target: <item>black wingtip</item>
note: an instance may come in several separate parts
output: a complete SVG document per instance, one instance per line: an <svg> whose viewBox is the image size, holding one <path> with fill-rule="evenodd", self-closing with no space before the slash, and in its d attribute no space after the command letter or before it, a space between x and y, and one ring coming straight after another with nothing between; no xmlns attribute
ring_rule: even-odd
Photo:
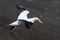
<svg viewBox="0 0 60 40"><path fill-rule="evenodd" d="M18 10L22 10L20 9L26 10L26 9L23 5L17 4L16 7Z"/></svg>

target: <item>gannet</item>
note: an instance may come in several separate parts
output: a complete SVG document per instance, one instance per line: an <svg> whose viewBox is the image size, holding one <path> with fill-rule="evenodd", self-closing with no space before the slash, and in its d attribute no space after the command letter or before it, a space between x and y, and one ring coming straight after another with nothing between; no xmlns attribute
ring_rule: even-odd
<svg viewBox="0 0 60 40"><path fill-rule="evenodd" d="M16 28L18 26L23 22L24 22L26 27L29 28L30 28L31 25L35 23L35 21L40 21L38 22L43 23L38 17L28 18L28 16L27 16L30 12L26 9L25 9L22 7L19 8L24 9L19 15L18 14L17 20L9 24L9 26L13 26L11 28L11 30Z"/></svg>

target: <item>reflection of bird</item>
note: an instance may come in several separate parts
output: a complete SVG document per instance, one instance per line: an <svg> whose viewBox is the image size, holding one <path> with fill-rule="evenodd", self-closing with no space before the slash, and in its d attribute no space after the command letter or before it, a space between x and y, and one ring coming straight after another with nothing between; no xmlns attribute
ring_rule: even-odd
<svg viewBox="0 0 60 40"><path fill-rule="evenodd" d="M43 23L38 17L28 18L27 16L29 13L29 11L24 9L19 15L17 19L17 20L10 24L8 25L13 27L11 27L11 30L16 28L16 26L17 26L21 25L19 26L23 25L23 22L27 28L31 28L29 27L36 21L40 21L38 22ZM23 8L22 7L22 9L23 9Z"/></svg>

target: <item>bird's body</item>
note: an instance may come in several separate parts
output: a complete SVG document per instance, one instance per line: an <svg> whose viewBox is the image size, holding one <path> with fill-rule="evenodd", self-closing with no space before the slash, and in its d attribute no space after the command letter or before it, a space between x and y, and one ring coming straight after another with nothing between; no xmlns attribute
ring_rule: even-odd
<svg viewBox="0 0 60 40"><path fill-rule="evenodd" d="M8 25L13 27L11 27L11 30L20 25L20 26L26 24L24 25L28 28L31 28L29 27L31 23L32 25L34 22L32 19L27 17L27 16L29 13L29 11L27 10L25 10L21 12L18 16L17 20L13 22L10 24Z"/></svg>
<svg viewBox="0 0 60 40"><path fill-rule="evenodd" d="M27 10L25 10L21 12L18 16L17 20L10 24L8 25L18 26L20 24L20 20L27 20L28 19L27 14L29 14L29 11Z"/></svg>
<svg viewBox="0 0 60 40"><path fill-rule="evenodd" d="M28 18L28 16L26 16L30 13L29 12L28 10L25 10L21 12L18 17L17 20L21 20L19 19L23 20L27 20L26 21L34 23L34 20L32 18Z"/></svg>
<svg viewBox="0 0 60 40"><path fill-rule="evenodd" d="M18 17L17 20L10 24L8 25L18 26L20 23L20 21L24 20L28 22L34 23L34 20L32 18L28 18L27 16L29 13L29 11L27 10L25 10L21 12Z"/></svg>

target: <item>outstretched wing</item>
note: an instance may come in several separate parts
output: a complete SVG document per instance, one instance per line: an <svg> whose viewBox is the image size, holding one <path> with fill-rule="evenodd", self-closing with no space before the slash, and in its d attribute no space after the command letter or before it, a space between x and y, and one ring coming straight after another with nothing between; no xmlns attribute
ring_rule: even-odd
<svg viewBox="0 0 60 40"><path fill-rule="evenodd" d="M18 17L17 20L20 19L27 20L28 19L27 14L28 16L29 12L28 10L25 10L21 12Z"/></svg>

